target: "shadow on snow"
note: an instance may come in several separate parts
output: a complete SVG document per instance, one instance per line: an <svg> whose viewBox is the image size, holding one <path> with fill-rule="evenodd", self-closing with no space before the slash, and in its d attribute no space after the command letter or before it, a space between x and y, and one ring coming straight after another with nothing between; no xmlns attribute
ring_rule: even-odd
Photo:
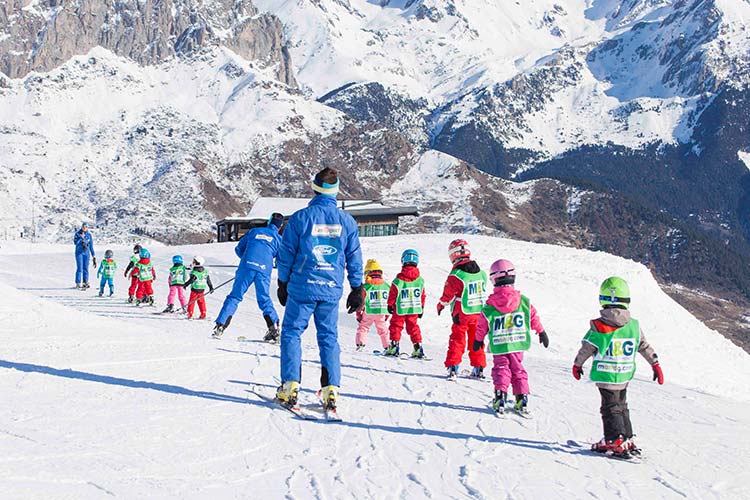
<svg viewBox="0 0 750 500"><path fill-rule="evenodd" d="M138 389L144 389L211 400L245 404L274 409L279 408L272 403L207 391L198 391L180 386L140 380L136 380L97 374L68 369L60 369L42 365L0 360L0 368L15 370L27 373L36 373L64 378ZM571 454L583 454L578 450L573 451L558 443L524 439L446 431L421 427L417 428L371 423L345 421L337 423L321 420L310 423L318 422L328 424L337 424L342 426L370 431L375 430L392 433L419 436L429 436L447 439L467 440L471 439L484 442L504 444L526 448ZM345 394L346 397L392 402L404 402L429 405L432 403L425 403L363 395ZM253 384L259 386L274 387L266 384ZM247 382L230 381L230 382L247 384ZM459 409L469 409L472 407L459 407ZM434 403L441 406L453 406ZM309 389L305 391L314 392Z"/></svg>

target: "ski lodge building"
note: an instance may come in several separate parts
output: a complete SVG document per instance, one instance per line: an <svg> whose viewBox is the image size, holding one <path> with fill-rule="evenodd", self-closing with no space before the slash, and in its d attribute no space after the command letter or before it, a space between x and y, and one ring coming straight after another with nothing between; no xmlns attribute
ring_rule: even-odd
<svg viewBox="0 0 750 500"><path fill-rule="evenodd" d="M378 201L368 200L338 200L338 207L351 215L358 223L360 237L398 235L399 218L406 216L418 216L418 211L415 206L389 207ZM237 241L250 229L266 225L271 214L277 211L285 216L285 220L295 212L307 206L311 198L283 198L261 197L255 203L247 216L226 218L216 222L218 242Z"/></svg>

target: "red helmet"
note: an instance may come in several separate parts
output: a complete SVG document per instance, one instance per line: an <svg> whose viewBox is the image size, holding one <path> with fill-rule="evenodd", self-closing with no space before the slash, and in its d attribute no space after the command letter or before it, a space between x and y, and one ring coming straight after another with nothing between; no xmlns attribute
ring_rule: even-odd
<svg viewBox="0 0 750 500"><path fill-rule="evenodd" d="M465 240L461 239L457 239L450 242L448 253L452 264L456 264L462 260L467 260L471 257L471 252L468 244Z"/></svg>

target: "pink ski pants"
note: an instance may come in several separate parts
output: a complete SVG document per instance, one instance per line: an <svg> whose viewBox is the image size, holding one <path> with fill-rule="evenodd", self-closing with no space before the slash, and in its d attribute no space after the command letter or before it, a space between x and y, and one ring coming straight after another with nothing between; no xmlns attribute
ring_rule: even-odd
<svg viewBox="0 0 750 500"><path fill-rule="evenodd" d="M167 303L169 305L174 304L175 300L176 295L179 299L181 306L184 307L187 303L184 290L181 285L173 285L170 286Z"/></svg>
<svg viewBox="0 0 750 500"><path fill-rule="evenodd" d="M366 344L367 337L370 327L374 324L376 328L377 332L380 337L383 348L387 348L389 344L389 335L388 324L386 320L387 315L374 315L363 313L362 318L356 332L356 344Z"/></svg>
<svg viewBox="0 0 750 500"><path fill-rule="evenodd" d="M512 385L514 395L529 394L528 375L523 365L523 352L517 352L508 354L494 355L493 360L492 377L495 389L506 392L510 383Z"/></svg>

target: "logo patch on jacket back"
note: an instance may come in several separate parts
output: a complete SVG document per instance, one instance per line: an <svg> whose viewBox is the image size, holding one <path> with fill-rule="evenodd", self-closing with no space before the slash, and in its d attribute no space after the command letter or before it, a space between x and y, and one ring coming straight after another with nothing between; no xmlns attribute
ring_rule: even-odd
<svg viewBox="0 0 750 500"><path fill-rule="evenodd" d="M342 226L339 224L313 224L311 234L314 237L340 238L342 231Z"/></svg>
<svg viewBox="0 0 750 500"><path fill-rule="evenodd" d="M338 224L313 224L311 232L312 238L312 252L317 264L316 269L324 271L334 271L338 258L338 254L342 247L341 237L343 230L342 226Z"/></svg>

